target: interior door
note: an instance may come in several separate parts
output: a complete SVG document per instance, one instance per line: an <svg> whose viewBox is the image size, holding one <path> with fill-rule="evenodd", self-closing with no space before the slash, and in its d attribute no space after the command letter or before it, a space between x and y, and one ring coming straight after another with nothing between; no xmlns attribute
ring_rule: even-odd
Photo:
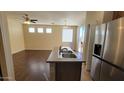
<svg viewBox="0 0 124 93"><path fill-rule="evenodd" d="M104 62L103 61L101 67L100 80L105 81L119 81L124 80L124 72L108 64Z"/></svg>
<svg viewBox="0 0 124 93"><path fill-rule="evenodd" d="M95 57L92 57L92 61L91 74L92 79L98 81L96 80L100 80L100 74L101 62L103 62L99 59Z"/></svg>

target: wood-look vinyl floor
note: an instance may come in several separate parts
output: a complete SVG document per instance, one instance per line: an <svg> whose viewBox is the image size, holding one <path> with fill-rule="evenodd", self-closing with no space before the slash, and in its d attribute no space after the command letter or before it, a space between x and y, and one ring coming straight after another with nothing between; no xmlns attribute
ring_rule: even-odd
<svg viewBox="0 0 124 93"><path fill-rule="evenodd" d="M25 50L20 52L19 52L13 55L14 66L15 74L15 79L18 81L45 81L50 80L50 67L49 63L46 63L46 61L51 51L47 50ZM89 80L87 81L91 80L90 75L90 73L86 71L85 67L87 66L83 65L82 66L82 79L80 80Z"/></svg>
<svg viewBox="0 0 124 93"><path fill-rule="evenodd" d="M86 70L86 64L82 64L82 67L81 78L82 81L92 81L90 74L90 72Z"/></svg>
<svg viewBox="0 0 124 93"><path fill-rule="evenodd" d="M51 51L41 50L24 50L26 51L22 51L13 55L14 66L15 72L15 79L18 81L42 81L49 80L50 76L49 68L49 64L47 63L46 62L47 59Z"/></svg>

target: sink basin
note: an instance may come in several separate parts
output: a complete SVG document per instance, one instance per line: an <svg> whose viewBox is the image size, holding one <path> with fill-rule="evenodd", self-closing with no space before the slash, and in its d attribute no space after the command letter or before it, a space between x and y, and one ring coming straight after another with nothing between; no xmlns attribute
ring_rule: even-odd
<svg viewBox="0 0 124 93"><path fill-rule="evenodd" d="M62 51L62 53L73 53L73 52L69 50L70 51Z"/></svg>
<svg viewBox="0 0 124 93"><path fill-rule="evenodd" d="M67 54L62 54L62 57L65 58L77 58L76 55L71 53L72 54L69 53Z"/></svg>

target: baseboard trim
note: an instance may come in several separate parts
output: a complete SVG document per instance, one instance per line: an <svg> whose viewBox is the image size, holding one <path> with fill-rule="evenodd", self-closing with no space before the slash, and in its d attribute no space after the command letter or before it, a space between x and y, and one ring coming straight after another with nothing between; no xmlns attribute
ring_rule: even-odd
<svg viewBox="0 0 124 93"><path fill-rule="evenodd" d="M50 50L38 49L24 49L27 50L41 50L48 51L52 51L49 49Z"/></svg>
<svg viewBox="0 0 124 93"><path fill-rule="evenodd" d="M26 49L21 49L23 50L17 50L19 51L12 52L12 55L25 50Z"/></svg>
<svg viewBox="0 0 124 93"><path fill-rule="evenodd" d="M26 51L30 50L28 51L32 50L33 52L33 50L36 51L53 51L51 50L43 50L39 49L41 50L37 49L26 49L18 51L12 53L12 55L13 55L20 52L28 50Z"/></svg>

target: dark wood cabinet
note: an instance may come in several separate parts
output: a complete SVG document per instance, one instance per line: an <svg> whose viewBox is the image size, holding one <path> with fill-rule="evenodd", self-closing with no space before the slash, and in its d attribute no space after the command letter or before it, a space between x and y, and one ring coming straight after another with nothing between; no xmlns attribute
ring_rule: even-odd
<svg viewBox="0 0 124 93"><path fill-rule="evenodd" d="M55 66L56 69L55 74L56 72L55 80L58 81L80 81L81 77L81 71L82 63L80 62L74 63L76 62L59 62L61 63L56 63L56 68Z"/></svg>
<svg viewBox="0 0 124 93"><path fill-rule="evenodd" d="M124 11L104 11L103 23L107 23L108 22L119 18L124 17Z"/></svg>
<svg viewBox="0 0 124 93"><path fill-rule="evenodd" d="M116 19L121 18L119 17L124 17L124 11L113 11L113 20Z"/></svg>

